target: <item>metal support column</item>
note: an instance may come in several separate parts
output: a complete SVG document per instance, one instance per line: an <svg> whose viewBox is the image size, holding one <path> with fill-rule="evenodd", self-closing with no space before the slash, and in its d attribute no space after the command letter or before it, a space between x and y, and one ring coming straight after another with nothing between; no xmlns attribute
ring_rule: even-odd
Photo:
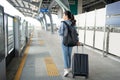
<svg viewBox="0 0 120 80"><path fill-rule="evenodd" d="M109 38L110 30L111 30L108 26L107 28L107 32L106 45L106 54L105 52L104 56L107 57L107 55L109 52Z"/></svg>
<svg viewBox="0 0 120 80"><path fill-rule="evenodd" d="M84 45L86 41L86 23L87 17L87 13L85 11L85 23L84 27L85 25L84 30Z"/></svg>
<svg viewBox="0 0 120 80"><path fill-rule="evenodd" d="M95 48L95 37L96 25L96 8L95 10L95 18L94 16L95 20L94 23L94 27L93 30L94 28L93 39L93 48Z"/></svg>
<svg viewBox="0 0 120 80"><path fill-rule="evenodd" d="M50 19L51 27L51 33L53 34L54 33L54 29L52 17L51 13L49 11L48 15Z"/></svg>
<svg viewBox="0 0 120 80"><path fill-rule="evenodd" d="M82 4L83 0L78 0L78 14L82 13Z"/></svg>
<svg viewBox="0 0 120 80"><path fill-rule="evenodd" d="M46 18L45 13L43 13L43 17L45 21L45 29L47 32L47 22Z"/></svg>
<svg viewBox="0 0 120 80"><path fill-rule="evenodd" d="M29 35L28 34L28 22L26 22L26 28L25 26L26 30L25 34L26 36L26 43L27 45Z"/></svg>
<svg viewBox="0 0 120 80"><path fill-rule="evenodd" d="M43 23L43 18L40 18L39 20L41 24L43 30L44 28L45 30L44 21Z"/></svg>

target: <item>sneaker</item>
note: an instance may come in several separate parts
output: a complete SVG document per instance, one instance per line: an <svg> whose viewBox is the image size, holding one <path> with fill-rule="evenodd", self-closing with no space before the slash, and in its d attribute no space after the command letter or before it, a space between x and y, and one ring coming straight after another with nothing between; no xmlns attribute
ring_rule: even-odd
<svg viewBox="0 0 120 80"><path fill-rule="evenodd" d="M62 76L67 77L69 73L69 72L66 68L64 71L64 75Z"/></svg>

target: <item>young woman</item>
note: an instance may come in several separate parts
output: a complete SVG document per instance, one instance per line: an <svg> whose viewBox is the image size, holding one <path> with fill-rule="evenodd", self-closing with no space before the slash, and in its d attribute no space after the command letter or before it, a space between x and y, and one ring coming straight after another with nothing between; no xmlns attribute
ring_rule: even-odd
<svg viewBox="0 0 120 80"><path fill-rule="evenodd" d="M71 57L72 51L72 47L68 47L63 44L63 37L67 30L67 25L66 27L65 23L61 22L60 29L59 30L59 34L62 38L62 50L64 62L64 75L62 76L67 77L68 73L69 74L71 66ZM70 11L65 11L63 15L63 17L64 21L68 24L73 26L72 27L75 27L76 21L74 18L74 17L71 13ZM78 44L79 46L79 41ZM71 26L70 26L70 27L71 27Z"/></svg>

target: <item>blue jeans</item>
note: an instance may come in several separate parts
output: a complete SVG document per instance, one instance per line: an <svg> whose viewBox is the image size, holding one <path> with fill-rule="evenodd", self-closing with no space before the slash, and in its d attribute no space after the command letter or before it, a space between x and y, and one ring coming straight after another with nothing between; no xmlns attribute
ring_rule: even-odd
<svg viewBox="0 0 120 80"><path fill-rule="evenodd" d="M67 69L65 68L70 68L71 66L71 57L72 51L72 47L63 46L65 45L63 43L62 45L62 50L64 62L64 68Z"/></svg>

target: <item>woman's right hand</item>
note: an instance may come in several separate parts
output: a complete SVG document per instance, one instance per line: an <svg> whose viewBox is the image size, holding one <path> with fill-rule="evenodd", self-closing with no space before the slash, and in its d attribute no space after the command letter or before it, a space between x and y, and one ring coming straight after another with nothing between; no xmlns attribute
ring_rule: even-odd
<svg viewBox="0 0 120 80"><path fill-rule="evenodd" d="M83 46L83 43L77 42L77 46Z"/></svg>

